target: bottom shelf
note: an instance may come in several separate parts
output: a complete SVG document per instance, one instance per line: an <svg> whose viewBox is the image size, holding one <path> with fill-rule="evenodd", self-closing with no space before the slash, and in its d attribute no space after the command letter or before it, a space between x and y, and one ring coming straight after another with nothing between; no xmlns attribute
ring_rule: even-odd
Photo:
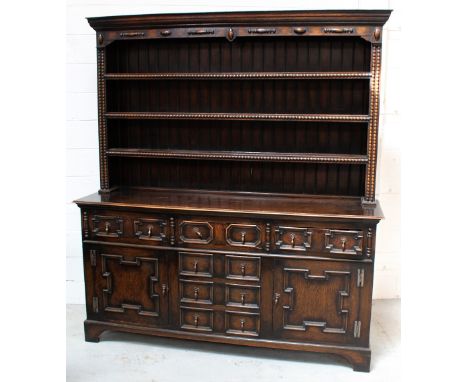
<svg viewBox="0 0 468 382"><path fill-rule="evenodd" d="M109 157L110 177L110 186L116 185L136 187L153 187L195 189L222 191L232 191L320 195L353 196L360 196L364 195L365 172L366 164L307 163L254 162L244 161L165 159L157 158L131 158Z"/></svg>

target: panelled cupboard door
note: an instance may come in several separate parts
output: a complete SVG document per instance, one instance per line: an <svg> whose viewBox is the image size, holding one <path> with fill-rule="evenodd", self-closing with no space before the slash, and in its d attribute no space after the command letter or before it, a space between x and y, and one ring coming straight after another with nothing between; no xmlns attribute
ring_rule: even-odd
<svg viewBox="0 0 468 382"><path fill-rule="evenodd" d="M118 248L110 246L85 246L84 252L85 268L85 273L87 280L87 294L88 312L93 317L100 320L141 324L147 326L163 326L168 323L169 291L167 274L168 270L167 254L161 251L127 248Z"/></svg>
<svg viewBox="0 0 468 382"><path fill-rule="evenodd" d="M361 272L359 265L343 262L285 259L276 259L274 269L273 331L276 338L288 340L307 341L342 344L354 343L358 342L359 332L359 304L360 286L358 286L358 276Z"/></svg>

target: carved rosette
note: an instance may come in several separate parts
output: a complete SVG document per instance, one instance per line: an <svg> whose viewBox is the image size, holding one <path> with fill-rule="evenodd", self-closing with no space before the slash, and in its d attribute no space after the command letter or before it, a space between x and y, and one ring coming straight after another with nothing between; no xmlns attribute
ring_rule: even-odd
<svg viewBox="0 0 468 382"><path fill-rule="evenodd" d="M109 191L108 161L106 153L107 147L107 130L105 113L106 111L105 86L105 48L97 48L97 65L98 87L98 121L99 143L100 176L100 185L101 191Z"/></svg>
<svg viewBox="0 0 468 382"><path fill-rule="evenodd" d="M371 72L370 95L370 118L368 132L368 161L366 174L365 193L365 202L371 203L375 202L375 181L376 171L377 149L378 130L379 118L379 97L380 83L381 61L381 46L373 43L371 53Z"/></svg>

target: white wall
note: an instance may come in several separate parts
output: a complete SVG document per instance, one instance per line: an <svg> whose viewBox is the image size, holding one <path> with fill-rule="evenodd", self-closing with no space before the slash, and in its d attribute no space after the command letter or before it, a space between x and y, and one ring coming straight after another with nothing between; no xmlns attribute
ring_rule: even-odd
<svg viewBox="0 0 468 382"><path fill-rule="evenodd" d="M395 9L384 30L381 114L377 193L386 217L378 227L374 298L395 298L400 296L400 133L401 127L399 97L400 87L401 25L397 1L389 0L381 1L377 0L287 1L236 0L235 5L226 6L215 0L190 1L186 0L146 1L142 0L67 0L66 59L67 140L66 147L67 169L66 173L67 205L67 249L66 253L67 303L84 303L84 286L81 247L79 208L71 202L75 199L95 192L99 189L96 75L96 56L94 32L84 17L126 14L250 10L314 9Z"/></svg>

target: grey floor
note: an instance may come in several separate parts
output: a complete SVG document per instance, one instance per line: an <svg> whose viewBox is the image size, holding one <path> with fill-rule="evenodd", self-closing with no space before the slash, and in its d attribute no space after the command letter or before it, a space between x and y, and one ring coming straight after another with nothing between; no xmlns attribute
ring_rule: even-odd
<svg viewBox="0 0 468 382"><path fill-rule="evenodd" d="M341 359L317 354L246 348L227 345L201 343L179 340L173 340L122 333L104 333L99 344L84 342L83 323L85 316L84 305L67 305L67 381L132 382L146 381L150 382L183 381L199 382L282 381L393 381L400 381L400 300L375 300L373 304L373 313L371 331L372 360L370 373L356 373Z"/></svg>

